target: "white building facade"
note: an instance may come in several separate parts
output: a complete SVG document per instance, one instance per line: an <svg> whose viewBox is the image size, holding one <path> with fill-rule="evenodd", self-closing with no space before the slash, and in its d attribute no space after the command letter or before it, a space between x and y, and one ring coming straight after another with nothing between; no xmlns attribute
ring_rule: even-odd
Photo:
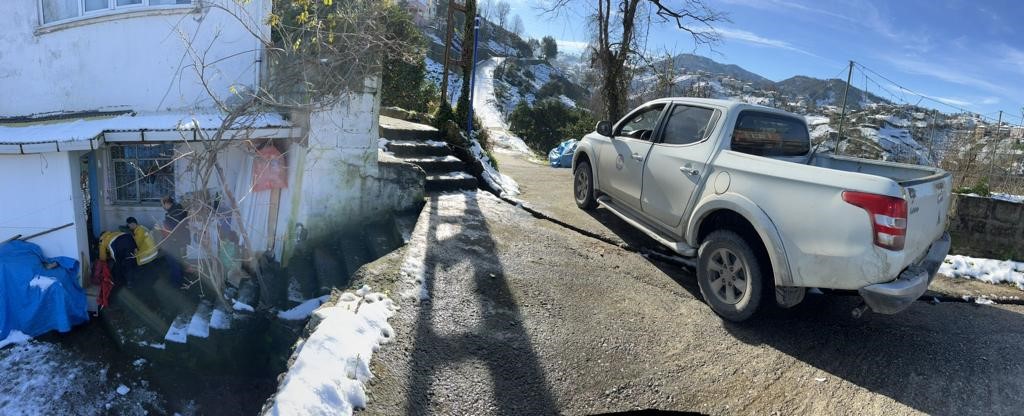
<svg viewBox="0 0 1024 416"><path fill-rule="evenodd" d="M0 102L0 198L0 241L16 235L26 236L68 224L72 225L31 240L42 247L46 255L78 258L88 271L90 241L106 230L117 229L130 215L151 228L164 217L158 199L169 194L187 202L193 183L186 153L221 124L223 117L216 109L214 97L228 101L239 92L259 88L265 68L260 37L269 38L270 0L9 0L0 21L0 91L6 92ZM369 79L366 91L349 97L333 109L312 114L265 114L225 135L238 141L221 155L227 184L215 178L205 191L236 196L241 218L232 227L246 227L252 252L272 251L279 260L287 257L287 244L297 223L309 227L338 218L355 221L382 211L404 209L414 198L393 187L377 165L379 82ZM271 145L283 154L288 184L280 189L253 192L257 148Z"/></svg>

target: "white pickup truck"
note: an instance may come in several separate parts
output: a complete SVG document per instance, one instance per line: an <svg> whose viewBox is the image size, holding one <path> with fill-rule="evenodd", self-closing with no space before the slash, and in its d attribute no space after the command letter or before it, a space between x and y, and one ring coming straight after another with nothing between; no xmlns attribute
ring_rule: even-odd
<svg viewBox="0 0 1024 416"><path fill-rule="evenodd" d="M614 124L604 121L580 141L573 160L575 201L581 209L593 209L600 205L682 256L697 257L697 280L704 299L717 314L730 321L745 321L769 301L788 308L802 301L807 288L858 290L865 303L853 311L858 317L866 308L889 315L905 309L924 293L951 246L946 227L952 185L950 175L942 169L814 153L804 118L775 109L730 101L687 98L668 98L647 102Z"/></svg>

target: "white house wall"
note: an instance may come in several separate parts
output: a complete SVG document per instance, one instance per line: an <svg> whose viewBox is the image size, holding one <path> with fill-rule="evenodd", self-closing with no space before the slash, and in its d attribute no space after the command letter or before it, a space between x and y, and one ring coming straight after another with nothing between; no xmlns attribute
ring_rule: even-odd
<svg viewBox="0 0 1024 416"><path fill-rule="evenodd" d="M0 193L5 200L0 206L0 242L18 234L27 236L70 223L75 225L29 240L41 247L47 257L64 256L87 261L88 257L84 211L82 204L83 198L79 183L79 152L55 152L41 154L0 156L0 178L18 178L14 180L0 180Z"/></svg>
<svg viewBox="0 0 1024 416"><path fill-rule="evenodd" d="M202 3L222 3L253 23L244 25L229 13L217 8L179 8L118 14L41 28L37 0L5 0L0 20L0 91L17 92L17 99L0 99L0 117L54 112L123 108L138 111L162 111L212 106L212 102L191 66L195 61L187 55L184 37L192 40L194 50L202 51L206 62L219 62L206 69L211 88L218 96L228 97L232 86L250 86L258 84L260 45L246 27L250 26L265 34L270 30L263 22L270 7L270 0L256 0L241 8L231 0L206 0Z"/></svg>

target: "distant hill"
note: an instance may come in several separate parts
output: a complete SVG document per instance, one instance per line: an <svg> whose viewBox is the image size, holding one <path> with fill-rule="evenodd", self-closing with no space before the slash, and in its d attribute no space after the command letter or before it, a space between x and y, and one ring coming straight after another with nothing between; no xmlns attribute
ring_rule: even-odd
<svg viewBox="0 0 1024 416"><path fill-rule="evenodd" d="M706 57L690 54L680 54L673 58L676 68L683 68L690 72L703 71L711 74L722 75L727 75L738 80L751 83L755 88L764 88L773 84L772 81L759 75L734 64L723 64Z"/></svg>
<svg viewBox="0 0 1024 416"><path fill-rule="evenodd" d="M788 79L775 83L776 88L785 96L795 99L799 97L804 97L814 102L816 106L831 105L840 106L843 101L843 96L846 86L846 82L838 79L823 80L805 76L795 76ZM858 109L870 103L889 103L889 101L861 90L851 85L847 99L848 107Z"/></svg>

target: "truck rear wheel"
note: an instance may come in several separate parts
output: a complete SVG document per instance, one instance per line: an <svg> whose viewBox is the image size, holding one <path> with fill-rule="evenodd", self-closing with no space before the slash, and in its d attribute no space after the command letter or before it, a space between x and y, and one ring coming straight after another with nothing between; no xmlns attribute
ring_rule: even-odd
<svg viewBox="0 0 1024 416"><path fill-rule="evenodd" d="M702 296L713 311L724 319L735 322L742 322L753 316L758 310L764 297L764 282L757 256L744 238L732 231L726 230L718 230L709 234L700 247L697 277Z"/></svg>
<svg viewBox="0 0 1024 416"><path fill-rule="evenodd" d="M597 205L594 189L593 172L588 161L581 161L576 167L574 171L573 189L575 202L579 208L586 210L593 210Z"/></svg>

